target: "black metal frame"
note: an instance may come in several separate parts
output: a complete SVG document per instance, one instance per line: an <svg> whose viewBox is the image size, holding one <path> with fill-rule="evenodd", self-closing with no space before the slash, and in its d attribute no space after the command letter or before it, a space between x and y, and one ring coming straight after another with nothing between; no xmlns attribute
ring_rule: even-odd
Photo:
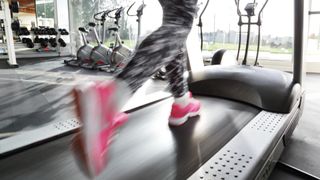
<svg viewBox="0 0 320 180"><path fill-rule="evenodd" d="M240 51L241 47L241 43L242 25L246 25L248 26L247 33L247 38L246 43L245 54L242 64L245 65L247 64L247 59L250 41L251 27L251 25L257 25L258 27L258 39L257 48L256 57L254 65L257 66L258 64L258 60L260 48L261 34L261 24L262 26L261 16L262 12L267 4L269 0L266 0L259 12L258 15L258 20L255 22L251 22L251 17L254 16L254 13L252 14L243 15L240 10L239 4L240 6L240 0L235 0L235 3L237 7L237 13L239 17L238 25L239 27L239 40L238 45L237 60L239 60ZM247 17L249 21L245 22L242 19L242 17ZM257 3L256 2L256 0L254 0L253 4Z"/></svg>
<svg viewBox="0 0 320 180"><path fill-rule="evenodd" d="M294 45L293 62L294 60L293 67L293 82L296 83L302 84L303 64L304 46L303 48L304 40L304 0L294 0Z"/></svg>
<svg viewBox="0 0 320 180"><path fill-rule="evenodd" d="M138 30L137 41L138 41L141 34L141 19L143 14L144 8L146 7L146 3L145 5L144 0L141 5L137 8L136 13L137 14L130 14L131 7L132 8L135 4L137 2L132 3L128 9L127 11L127 15L130 16L136 16L137 18L137 20L136 20L138 24Z"/></svg>
<svg viewBox="0 0 320 180"><path fill-rule="evenodd" d="M96 21L100 21L101 22L100 24L102 28L102 31L100 35L101 35L101 43L104 43L105 39L105 28L106 14L110 11L106 10L108 11L97 12L99 13L94 14L94 18ZM100 15L101 15L99 19L98 16Z"/></svg>
<svg viewBox="0 0 320 180"><path fill-rule="evenodd" d="M320 14L320 11L309 11L309 15L316 15Z"/></svg>
<svg viewBox="0 0 320 180"><path fill-rule="evenodd" d="M199 27L200 31L200 37L201 45L200 47L202 52L203 48L203 28L202 17L207 8L209 4L210 0L207 0L205 5L201 13L200 12L199 20L197 26Z"/></svg>

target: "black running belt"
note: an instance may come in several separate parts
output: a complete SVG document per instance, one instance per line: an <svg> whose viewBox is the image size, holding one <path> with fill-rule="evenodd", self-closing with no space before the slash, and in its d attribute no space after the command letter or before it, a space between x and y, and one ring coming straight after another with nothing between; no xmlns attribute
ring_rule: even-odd
<svg viewBox="0 0 320 180"><path fill-rule="evenodd" d="M201 100L202 106L201 116L197 118L192 118L184 126L169 128L168 123L172 99L168 99L131 113L129 122L124 126L116 136L109 153L109 163L107 168L102 175L102 179L119 180L129 179L134 180L150 179L154 180L161 179L186 179L233 137L257 114L261 111L260 110L248 105L237 102L215 98L196 97ZM1 160L0 165L1 179L53 179L59 177L59 179L85 179L76 166L68 147L70 143L69 139L64 138L44 145L34 149L29 150L20 154Z"/></svg>

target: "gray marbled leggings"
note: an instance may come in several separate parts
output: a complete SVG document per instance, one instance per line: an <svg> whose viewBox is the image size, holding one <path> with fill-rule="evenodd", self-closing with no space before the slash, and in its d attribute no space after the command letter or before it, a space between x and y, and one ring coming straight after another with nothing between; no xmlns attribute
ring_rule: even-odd
<svg viewBox="0 0 320 180"><path fill-rule="evenodd" d="M186 79L184 79L183 75L186 69L187 52L186 49L186 40L191 29L194 17L197 12L197 0L159 0L160 3L163 9L163 21L162 26L147 37L140 43L128 64L116 78L123 80L127 83L133 92L134 92L143 85L143 83L162 67L166 67L167 74L169 81L171 91L174 97L182 97L188 90Z"/></svg>

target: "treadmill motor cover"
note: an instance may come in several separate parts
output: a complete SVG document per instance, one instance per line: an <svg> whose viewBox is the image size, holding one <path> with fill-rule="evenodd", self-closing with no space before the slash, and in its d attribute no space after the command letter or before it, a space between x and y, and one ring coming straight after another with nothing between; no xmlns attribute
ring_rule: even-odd
<svg viewBox="0 0 320 180"><path fill-rule="evenodd" d="M301 85L292 81L292 75L281 71L258 67L237 65L229 66L215 65L213 66L206 66L203 71L192 72L189 78L189 88L192 93L198 95L211 96L229 99L247 103L267 111L282 113L289 113L295 103L299 100L301 92Z"/></svg>

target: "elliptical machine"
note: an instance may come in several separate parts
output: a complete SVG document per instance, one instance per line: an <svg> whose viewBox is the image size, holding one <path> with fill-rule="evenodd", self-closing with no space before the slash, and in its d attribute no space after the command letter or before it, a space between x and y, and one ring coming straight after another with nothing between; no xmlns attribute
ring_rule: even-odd
<svg viewBox="0 0 320 180"><path fill-rule="evenodd" d="M238 64L235 57L231 54L233 53L228 52L227 49L217 49L213 54L211 60L210 65L233 65ZM201 51L203 50L203 46L204 42L203 37L203 23L202 18L207 9L208 6L210 2L210 0L207 0L202 10L198 19L198 22L197 26L199 27L200 45Z"/></svg>
<svg viewBox="0 0 320 180"><path fill-rule="evenodd" d="M146 6L146 4L144 2L143 0L143 3L137 8L136 13L137 14L130 14L130 11L133 6L134 6L135 2L131 4L127 11L127 15L130 16L136 16L137 18L138 27L137 42L136 44L139 44L139 40L141 33L141 21L143 13L143 11Z"/></svg>
<svg viewBox="0 0 320 180"><path fill-rule="evenodd" d="M82 64L88 63L91 61L90 58L91 53L94 47L93 46L89 44L89 42L86 37L86 34L88 34L88 31L83 27L81 27L78 29L82 37L82 38L84 45L82 46L78 49L76 59L72 58L74 59L64 60L64 62L65 64L71 66L81 67Z"/></svg>
<svg viewBox="0 0 320 180"><path fill-rule="evenodd" d="M237 56L237 60L239 60L241 45L242 25L246 25L248 26L247 33L246 45L244 58L242 62L243 65L247 65L248 49L249 51L251 25L257 25L258 27L258 40L257 45L256 56L254 64L254 66L259 66L259 62L258 61L260 48L261 34L261 26L262 24L261 15L264 9L268 2L268 0L265 0L265 2L262 6L258 14L258 18L256 22L252 22L252 17L256 16L255 15L255 10L257 6L257 4L256 0L255 0L251 3L248 3L245 7L246 14L242 14L240 10L240 0L235 0L235 3L237 7L237 13L239 17L238 25L239 27L239 39ZM247 22L244 22L242 18L247 16Z"/></svg>

